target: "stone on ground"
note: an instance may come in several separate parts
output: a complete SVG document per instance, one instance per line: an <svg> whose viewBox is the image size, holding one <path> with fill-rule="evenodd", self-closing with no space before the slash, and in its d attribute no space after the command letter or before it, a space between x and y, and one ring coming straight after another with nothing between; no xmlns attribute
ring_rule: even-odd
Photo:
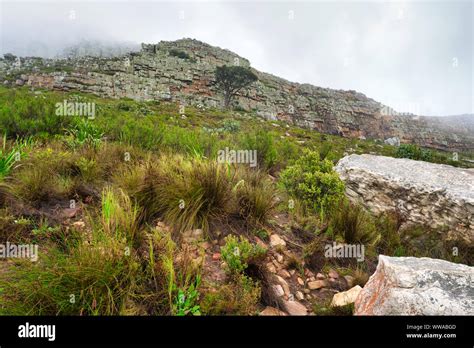
<svg viewBox="0 0 474 348"><path fill-rule="evenodd" d="M344 292L342 292L335 294L330 305L334 307L343 306L356 302L355 301L356 299L362 289L359 285L356 285L356 286Z"/></svg>
<svg viewBox="0 0 474 348"><path fill-rule="evenodd" d="M355 303L354 315L474 315L474 268L466 265L453 263L439 259L408 257L392 257L380 255L378 265L376 270L358 296Z"/></svg>

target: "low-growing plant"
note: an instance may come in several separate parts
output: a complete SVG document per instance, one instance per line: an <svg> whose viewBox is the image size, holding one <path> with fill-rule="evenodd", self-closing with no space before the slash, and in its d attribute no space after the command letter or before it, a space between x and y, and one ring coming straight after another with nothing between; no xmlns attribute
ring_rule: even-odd
<svg viewBox="0 0 474 348"><path fill-rule="evenodd" d="M369 212L365 211L363 207L358 204L353 204L345 201L336 209L334 209L331 215L330 226L336 235L338 235L342 237L345 243L351 244L355 244L359 243L368 246L374 246L380 239L380 234L377 229L374 219Z"/></svg>
<svg viewBox="0 0 474 348"><path fill-rule="evenodd" d="M189 287L184 289L180 288L178 289L176 297L174 304L174 314L178 316L195 315L193 316L200 315L200 306L198 303L199 295L198 288L200 284L200 277L198 276L195 281Z"/></svg>
<svg viewBox="0 0 474 348"><path fill-rule="evenodd" d="M94 122L84 118L80 118L68 132L73 137L73 141L71 144L73 147L87 145L91 146L95 148L99 146L101 142L104 135L102 131Z"/></svg>
<svg viewBox="0 0 474 348"><path fill-rule="evenodd" d="M194 228L202 228L207 231L209 230L209 223L211 219L220 217L226 213L228 204L231 198L231 188L227 172L224 166L211 161L194 160L190 162L178 156L173 157L163 157L157 165L149 165L142 185L137 194L138 201L143 208L145 221L155 217L160 216L179 232Z"/></svg>
<svg viewBox="0 0 474 348"><path fill-rule="evenodd" d="M233 277L229 283L221 285L216 289L212 289L204 294L203 298L200 303L201 312L205 315L254 315L258 313L259 303L261 296L261 288L259 284L251 278L242 274L238 274Z"/></svg>
<svg viewBox="0 0 474 348"><path fill-rule="evenodd" d="M253 171L247 170L242 177L242 181L235 186L235 193L237 201L238 211L239 215L251 224L257 224L261 225L265 223L273 210L275 208L277 195L273 184L270 180L266 178L264 174L257 171Z"/></svg>
<svg viewBox="0 0 474 348"><path fill-rule="evenodd" d="M264 130L259 130L252 134L245 134L241 142L243 149L252 150L256 150L257 156L257 162L258 168L265 170L269 170L276 164L277 158L277 153L272 134Z"/></svg>
<svg viewBox="0 0 474 348"><path fill-rule="evenodd" d="M225 245L221 249L221 255L226 264L228 271L232 274L239 274L246 270L250 262L254 262L264 256L266 252L265 249L257 245L251 243L244 237L240 235L240 239L233 235L228 235L225 239Z"/></svg>

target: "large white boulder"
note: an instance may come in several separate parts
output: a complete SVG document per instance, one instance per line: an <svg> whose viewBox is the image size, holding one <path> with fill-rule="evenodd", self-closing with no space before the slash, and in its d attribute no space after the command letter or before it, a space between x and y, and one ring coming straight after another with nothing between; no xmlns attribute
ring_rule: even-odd
<svg viewBox="0 0 474 348"><path fill-rule="evenodd" d="M358 201L375 213L394 211L398 212L407 222L425 225L433 228L445 226L449 226L453 238L474 242L474 170L419 161L363 154L346 156L339 161L335 169L346 185L346 195L353 201Z"/></svg>
<svg viewBox="0 0 474 348"><path fill-rule="evenodd" d="M355 315L474 315L474 267L453 263L439 259L408 257L391 257L380 255L377 269L359 294L355 302Z"/></svg>

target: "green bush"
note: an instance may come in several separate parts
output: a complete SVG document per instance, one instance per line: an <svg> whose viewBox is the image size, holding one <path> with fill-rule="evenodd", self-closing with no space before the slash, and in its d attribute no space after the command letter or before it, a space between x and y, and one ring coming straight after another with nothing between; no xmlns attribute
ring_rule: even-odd
<svg viewBox="0 0 474 348"><path fill-rule="evenodd" d="M311 209L319 213L323 216L332 206L343 198L344 192L344 184L333 169L333 163L327 160L321 161L317 152L306 150L301 158L296 161L294 165L290 166L283 171L280 178L282 184L286 188L290 195L298 199Z"/></svg>
<svg viewBox="0 0 474 348"><path fill-rule="evenodd" d="M170 55L176 57L180 58L181 59L189 60L191 58L186 52L175 49L171 49L169 52Z"/></svg>
<svg viewBox="0 0 474 348"><path fill-rule="evenodd" d="M221 249L222 258L225 262L228 270L231 274L237 274L241 273L247 269L249 262L254 262L266 254L266 250L259 246L251 243L241 235L240 239L233 235L228 235L225 239L225 245Z"/></svg>
<svg viewBox="0 0 474 348"><path fill-rule="evenodd" d="M419 146L412 144L401 144L398 148L397 150L396 157L402 158L406 158L416 160L427 161L429 162L433 160L433 153L429 150L420 148Z"/></svg>

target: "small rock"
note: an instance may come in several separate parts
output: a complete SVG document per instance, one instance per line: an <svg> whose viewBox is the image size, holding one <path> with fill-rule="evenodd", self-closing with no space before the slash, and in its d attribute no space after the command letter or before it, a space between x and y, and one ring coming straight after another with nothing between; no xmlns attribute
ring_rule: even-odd
<svg viewBox="0 0 474 348"><path fill-rule="evenodd" d="M284 303L285 310L291 315L298 315L302 316L307 315L307 310L305 306L299 302L297 301L288 301Z"/></svg>
<svg viewBox="0 0 474 348"><path fill-rule="evenodd" d="M286 246L286 242L278 235L276 234L272 234L270 237L270 243L271 247L273 247L282 246L282 247Z"/></svg>
<svg viewBox="0 0 474 348"><path fill-rule="evenodd" d="M63 209L63 216L66 218L74 218L76 215L79 209L77 208L67 208Z"/></svg>
<svg viewBox="0 0 474 348"><path fill-rule="evenodd" d="M309 277L313 277L314 275L315 274L308 269L304 269L306 270L304 272L305 276Z"/></svg>
<svg viewBox="0 0 474 348"><path fill-rule="evenodd" d="M289 271L290 275L292 276L297 272L293 269Z"/></svg>
<svg viewBox="0 0 474 348"><path fill-rule="evenodd" d="M317 273L316 278L317 279L319 280L326 279L326 276L325 275L321 273Z"/></svg>
<svg viewBox="0 0 474 348"><path fill-rule="evenodd" d="M272 273L276 273L276 269L274 265L272 264L274 263L269 262L266 266L268 271Z"/></svg>
<svg viewBox="0 0 474 348"><path fill-rule="evenodd" d="M276 257L276 260L280 263L282 263L284 259L283 255L282 255L278 253L277 253L275 257Z"/></svg>
<svg viewBox="0 0 474 348"><path fill-rule="evenodd" d="M314 281L308 282L308 287L310 290L314 290L322 288L327 286L327 282L324 280L316 280Z"/></svg>
<svg viewBox="0 0 474 348"><path fill-rule="evenodd" d="M290 293L290 289L288 283L281 277L277 275L276 278L277 276L278 281L282 287L284 291L284 294L289 295Z"/></svg>
<svg viewBox="0 0 474 348"><path fill-rule="evenodd" d="M297 281L300 286L304 286L304 283L303 278L302 280L299 276L297 279Z"/></svg>
<svg viewBox="0 0 474 348"><path fill-rule="evenodd" d="M261 316L285 316L288 315L284 312L278 309L273 307L267 306L263 311L258 314Z"/></svg>
<svg viewBox="0 0 474 348"><path fill-rule="evenodd" d="M215 253L212 255L212 259L215 260L219 260L221 256L221 254L219 253Z"/></svg>
<svg viewBox="0 0 474 348"><path fill-rule="evenodd" d="M289 278L291 277L290 273L286 270L284 269L282 269L277 273L284 278Z"/></svg>
<svg viewBox="0 0 474 348"><path fill-rule="evenodd" d="M310 292L310 290L306 288L304 290L303 288L303 292L306 294L309 294Z"/></svg>
<svg viewBox="0 0 474 348"><path fill-rule="evenodd" d="M281 285L277 284L278 285L273 285L273 287L272 287L274 292L277 297L280 297L284 295L285 294L283 289Z"/></svg>
<svg viewBox="0 0 474 348"><path fill-rule="evenodd" d="M362 289L359 285L357 285L349 290L335 294L332 299L331 306L335 307L340 306L344 306L355 302L356 299Z"/></svg>
<svg viewBox="0 0 474 348"><path fill-rule="evenodd" d="M297 291L296 294L296 298L299 300L304 300L304 295L301 291Z"/></svg>

